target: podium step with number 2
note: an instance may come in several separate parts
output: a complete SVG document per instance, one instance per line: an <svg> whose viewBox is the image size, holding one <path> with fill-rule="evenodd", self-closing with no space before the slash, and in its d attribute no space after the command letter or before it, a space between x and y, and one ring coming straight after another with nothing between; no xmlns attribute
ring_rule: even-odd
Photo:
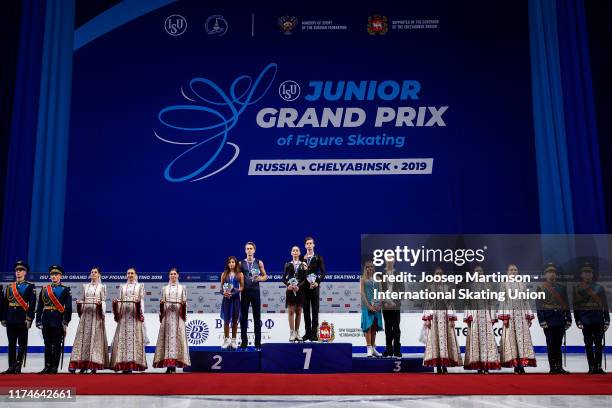
<svg viewBox="0 0 612 408"><path fill-rule="evenodd" d="M223 350L213 351L198 351L190 350L191 367L185 372L208 372L233 373L256 372L260 372L261 368L260 353L252 351L227 351Z"/></svg>

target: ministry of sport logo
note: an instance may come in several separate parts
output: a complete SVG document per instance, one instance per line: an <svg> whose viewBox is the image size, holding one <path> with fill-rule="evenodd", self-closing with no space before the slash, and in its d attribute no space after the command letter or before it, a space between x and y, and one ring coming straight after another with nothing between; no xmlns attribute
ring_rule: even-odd
<svg viewBox="0 0 612 408"><path fill-rule="evenodd" d="M196 319L188 322L186 326L186 331L188 343L192 345L200 345L205 342L209 335L209 329L207 324L201 320Z"/></svg>
<svg viewBox="0 0 612 408"><path fill-rule="evenodd" d="M187 27L187 20L182 15L174 14L167 17L164 23L165 30L169 35L174 36L180 36L186 31Z"/></svg>
<svg viewBox="0 0 612 408"><path fill-rule="evenodd" d="M290 35L298 25L298 21L296 17L294 16L281 16L278 20L278 25L282 32L286 35Z"/></svg>

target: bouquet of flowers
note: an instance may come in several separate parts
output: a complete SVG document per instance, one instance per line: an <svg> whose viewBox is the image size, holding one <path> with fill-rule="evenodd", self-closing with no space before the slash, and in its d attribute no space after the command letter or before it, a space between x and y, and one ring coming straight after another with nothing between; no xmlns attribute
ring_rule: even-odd
<svg viewBox="0 0 612 408"><path fill-rule="evenodd" d="M233 284L228 282L227 282L223 284L223 293L225 294L229 294L231 293L233 288Z"/></svg>
<svg viewBox="0 0 612 408"><path fill-rule="evenodd" d="M307 276L307 281L311 284L315 283L316 279L316 274L312 273Z"/></svg>
<svg viewBox="0 0 612 408"><path fill-rule="evenodd" d="M290 290L294 291L294 295L296 295L295 290L298 290L298 284L299 284L298 280L294 277L290 279L289 278L288 284L289 282L289 290Z"/></svg>
<svg viewBox="0 0 612 408"><path fill-rule="evenodd" d="M250 270L250 272L251 278L254 279L258 276L260 275L260 270L258 268L254 267Z"/></svg>

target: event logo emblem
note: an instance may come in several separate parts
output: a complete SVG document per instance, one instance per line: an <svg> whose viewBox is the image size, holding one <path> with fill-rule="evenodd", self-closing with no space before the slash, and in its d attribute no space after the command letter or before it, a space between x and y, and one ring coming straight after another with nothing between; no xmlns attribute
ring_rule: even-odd
<svg viewBox="0 0 612 408"><path fill-rule="evenodd" d="M222 15L212 15L206 20L205 25L205 29L208 35L215 36L219 37L225 35L228 29L228 24Z"/></svg>
<svg viewBox="0 0 612 408"><path fill-rule="evenodd" d="M228 140L231 131L236 125L240 117L248 107L257 103L267 94L274 81L278 68L277 63L269 63L254 80L250 75L240 75L232 82L227 91L208 78L198 77L191 79L187 94L181 86L181 94L185 102L165 107L158 112L158 120L163 130L154 130L154 136L165 143L183 147L184 150L167 165L164 171L164 178L170 182L196 182L217 174L229 167L238 157L240 150L238 146Z"/></svg>
<svg viewBox="0 0 612 408"><path fill-rule="evenodd" d="M331 324L324 320L319 327L319 340L323 342L331 342L334 340L335 336L335 331L333 323Z"/></svg>
<svg viewBox="0 0 612 408"><path fill-rule="evenodd" d="M297 27L298 23L297 17L293 16L283 16L278 19L278 25L283 33L283 34L288 35L292 34L293 30Z"/></svg>
<svg viewBox="0 0 612 408"><path fill-rule="evenodd" d="M279 87L279 96L284 100L289 102L294 101L299 97L301 90L299 85L296 81L288 80L282 83Z"/></svg>
<svg viewBox="0 0 612 408"><path fill-rule="evenodd" d="M267 329L269 330L273 328L274 326L274 321L271 319L267 319L264 324Z"/></svg>
<svg viewBox="0 0 612 408"><path fill-rule="evenodd" d="M168 16L164 23L164 27L166 32L170 35L175 36L180 36L186 31L187 27L187 21L183 16L176 14Z"/></svg>
<svg viewBox="0 0 612 408"><path fill-rule="evenodd" d="M186 333L189 344L196 345L200 345L204 343L208 337L209 333L209 329L206 323L201 320L197 319L188 322L186 326Z"/></svg>
<svg viewBox="0 0 612 408"><path fill-rule="evenodd" d="M368 21L367 30L370 35L385 35L388 31L388 21L386 16L377 15L373 15L368 17Z"/></svg>

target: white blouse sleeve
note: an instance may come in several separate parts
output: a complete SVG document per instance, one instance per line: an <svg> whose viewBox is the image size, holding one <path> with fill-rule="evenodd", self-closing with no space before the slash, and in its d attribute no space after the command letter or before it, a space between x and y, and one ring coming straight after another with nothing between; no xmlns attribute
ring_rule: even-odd
<svg viewBox="0 0 612 408"><path fill-rule="evenodd" d="M102 310L103 314L107 313L106 312L106 287L105 285L101 285L100 297Z"/></svg>
<svg viewBox="0 0 612 408"><path fill-rule="evenodd" d="M141 312L144 316L145 310L145 296L144 285L145 284L141 283L139 285L139 295Z"/></svg>

